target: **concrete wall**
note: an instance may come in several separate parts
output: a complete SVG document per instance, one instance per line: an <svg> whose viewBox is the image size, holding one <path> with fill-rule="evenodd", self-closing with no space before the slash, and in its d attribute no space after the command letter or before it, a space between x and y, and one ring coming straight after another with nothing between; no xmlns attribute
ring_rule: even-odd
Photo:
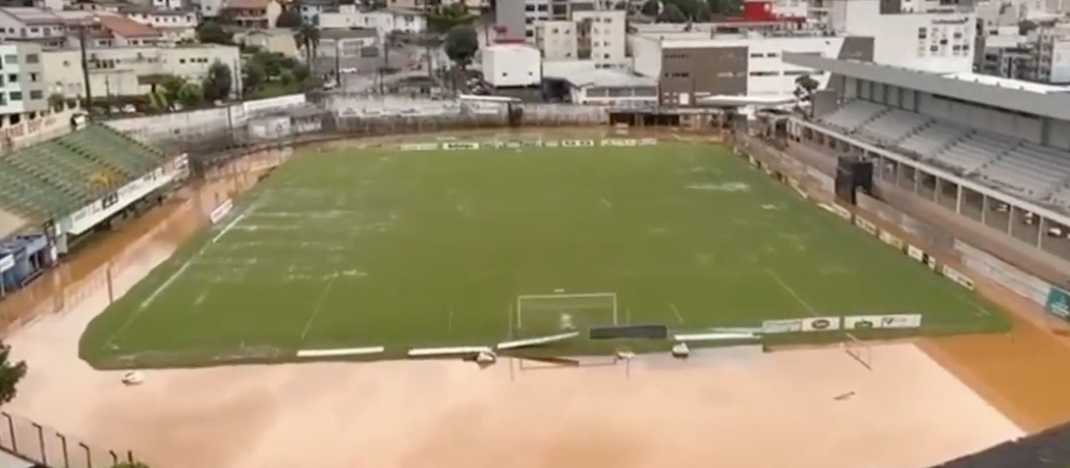
<svg viewBox="0 0 1070 468"><path fill-rule="evenodd" d="M137 139L147 142L156 142L169 139L190 137L200 134L208 134L218 132L221 128L232 129L244 126L250 118L275 112L282 112L289 108L303 105L307 103L305 95L291 95L267 99L250 101L218 108L114 120L105 123L110 126Z"/></svg>

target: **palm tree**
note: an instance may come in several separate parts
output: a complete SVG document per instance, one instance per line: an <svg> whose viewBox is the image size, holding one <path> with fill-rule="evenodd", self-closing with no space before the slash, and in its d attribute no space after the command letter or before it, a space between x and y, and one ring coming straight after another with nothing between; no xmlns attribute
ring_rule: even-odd
<svg viewBox="0 0 1070 468"><path fill-rule="evenodd" d="M320 39L320 31L316 26L309 24L303 24L296 35L297 42L303 46L305 50L306 60L310 68L313 66L313 59L316 55L315 53L318 47Z"/></svg>

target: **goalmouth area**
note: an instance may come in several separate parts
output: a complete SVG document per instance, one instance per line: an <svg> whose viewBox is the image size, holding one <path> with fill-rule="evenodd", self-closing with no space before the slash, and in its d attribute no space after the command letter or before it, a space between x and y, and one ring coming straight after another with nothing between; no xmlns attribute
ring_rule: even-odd
<svg viewBox="0 0 1070 468"><path fill-rule="evenodd" d="M1008 323L1000 312L967 289L947 280L871 234L844 221L833 209L824 210L722 146L614 137L601 140L453 140L400 145L389 149L306 151L276 170L244 199L219 205L211 226L91 322L80 342L80 356L96 368L165 367L341 358L367 359L436 356L427 348L450 348L460 355L484 349L511 350L509 343L524 342L525 352L556 356L611 354L619 350L668 351L673 343L804 342L1006 330Z"/></svg>

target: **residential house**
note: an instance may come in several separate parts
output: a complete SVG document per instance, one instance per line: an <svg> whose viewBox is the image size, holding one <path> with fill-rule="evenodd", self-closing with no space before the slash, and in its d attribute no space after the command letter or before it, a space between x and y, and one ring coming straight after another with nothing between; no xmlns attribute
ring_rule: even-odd
<svg viewBox="0 0 1070 468"><path fill-rule="evenodd" d="M120 12L133 21L149 26L160 32L162 38L165 42L174 43L184 40L196 40L196 30L198 23L197 14L190 10L177 10L132 6L120 8Z"/></svg>
<svg viewBox="0 0 1070 468"><path fill-rule="evenodd" d="M129 5L129 3L118 0L77 0L66 10L72 10L94 12L105 12L118 13L120 7Z"/></svg>
<svg viewBox="0 0 1070 468"><path fill-rule="evenodd" d="M156 9L173 10L191 10L189 3L188 5L188 0L152 0L151 7Z"/></svg>
<svg viewBox="0 0 1070 468"><path fill-rule="evenodd" d="M378 33L375 29L321 29L320 34L320 39L313 62L311 66L314 71L329 75L337 72L366 71L374 71L376 67L381 66Z"/></svg>
<svg viewBox="0 0 1070 468"><path fill-rule="evenodd" d="M134 96L147 94L167 76L172 75L199 82L204 80L210 67L217 61L231 68L234 84L240 83L241 64L239 47L210 44L197 44L160 47L126 47L94 48L87 50L91 89L94 96ZM46 71L45 76L49 87L55 92L60 92L69 97L83 95L84 83L79 50L71 47L43 52Z"/></svg>
<svg viewBox="0 0 1070 468"><path fill-rule="evenodd" d="M48 102L49 93L44 68L41 45L33 42L0 42L0 109L0 148L7 150L35 142L63 131L68 125L66 119L56 118Z"/></svg>
<svg viewBox="0 0 1070 468"><path fill-rule="evenodd" d="M224 6L220 16L225 19L225 22L249 29L272 29L276 27L277 19L283 10L281 4L275 0L228 0Z"/></svg>
<svg viewBox="0 0 1070 468"><path fill-rule="evenodd" d="M217 18L221 13L225 5L225 0L192 0L192 8L203 18Z"/></svg>
<svg viewBox="0 0 1070 468"><path fill-rule="evenodd" d="M427 29L427 19L422 11L408 9L390 8L372 11L364 11L355 5L340 5L337 13L325 13L320 16L319 28L324 29L336 29L367 28L377 30L381 41L392 32L415 34L421 33Z"/></svg>
<svg viewBox="0 0 1070 468"><path fill-rule="evenodd" d="M32 7L0 7L0 39L10 40L33 41L45 46L59 46L64 44L67 26L63 18L49 11Z"/></svg>
<svg viewBox="0 0 1070 468"><path fill-rule="evenodd" d="M319 25L320 23L320 17L324 14L337 12L339 8L337 0L299 0L299 11L305 23Z"/></svg>
<svg viewBox="0 0 1070 468"><path fill-rule="evenodd" d="M249 46L254 46L269 52L279 53L289 57L300 57L293 30L287 29L277 29L267 30L258 30L236 33L234 39L237 43Z"/></svg>

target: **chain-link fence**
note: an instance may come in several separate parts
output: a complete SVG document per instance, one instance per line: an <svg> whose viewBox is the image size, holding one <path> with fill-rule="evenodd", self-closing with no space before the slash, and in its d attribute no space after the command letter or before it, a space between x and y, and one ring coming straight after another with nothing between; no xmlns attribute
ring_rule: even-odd
<svg viewBox="0 0 1070 468"><path fill-rule="evenodd" d="M93 446L74 436L62 433L51 428L12 414L0 411L0 448L40 465L56 468L107 468L122 462L135 462L134 454L129 451L119 451L102 449L98 446Z"/></svg>

